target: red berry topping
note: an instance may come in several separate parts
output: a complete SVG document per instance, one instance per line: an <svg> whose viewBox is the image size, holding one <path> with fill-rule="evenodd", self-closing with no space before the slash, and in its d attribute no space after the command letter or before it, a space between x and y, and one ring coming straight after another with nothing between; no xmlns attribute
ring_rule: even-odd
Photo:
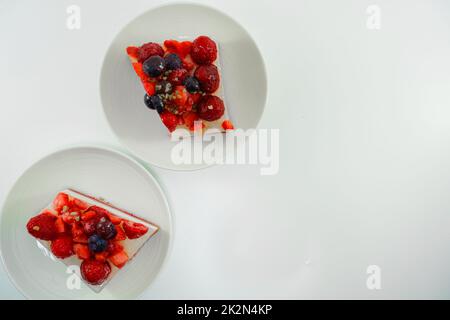
<svg viewBox="0 0 450 320"><path fill-rule="evenodd" d="M113 255L124 250L123 246L119 243L114 241L109 241L106 251L111 255Z"/></svg>
<svg viewBox="0 0 450 320"><path fill-rule="evenodd" d="M163 123L168 129L171 132L175 130L178 124L178 120L177 116L172 113L168 111L163 111L160 115L160 117ZM125 229L125 222L124 224L124 229L128 237L128 234Z"/></svg>
<svg viewBox="0 0 450 320"><path fill-rule="evenodd" d="M74 254L73 249L73 241L71 237L66 235L64 235L54 239L51 243L51 250L54 255L59 258L62 259L72 256Z"/></svg>
<svg viewBox="0 0 450 320"><path fill-rule="evenodd" d="M139 49L138 47L130 46L126 48L126 51L129 57L134 60L137 60L139 55Z"/></svg>
<svg viewBox="0 0 450 320"><path fill-rule="evenodd" d="M138 53L138 61L142 63L150 57L155 55L163 57L164 55L164 51L162 47L159 44L150 42L143 45L139 48Z"/></svg>
<svg viewBox="0 0 450 320"><path fill-rule="evenodd" d="M179 58L184 58L189 54L191 50L192 42L188 41L178 42L180 41L172 40L166 40L165 42L164 40L164 45L167 51L171 53L175 53L181 57Z"/></svg>
<svg viewBox="0 0 450 320"><path fill-rule="evenodd" d="M55 225L57 233L65 233L66 229L65 224L61 216L59 216L56 218Z"/></svg>
<svg viewBox="0 0 450 320"><path fill-rule="evenodd" d="M53 202L53 208L59 213L61 213L66 206L67 209L65 210L69 209L70 202L69 199L68 195L64 193L59 193L55 198Z"/></svg>
<svg viewBox="0 0 450 320"><path fill-rule="evenodd" d="M173 100L172 100L175 105L181 107L185 106L186 103L188 99L189 95L187 91L184 86L176 86L174 91L172 95L173 96Z"/></svg>
<svg viewBox="0 0 450 320"><path fill-rule="evenodd" d="M120 251L114 255L110 257L109 256L109 261L115 265L116 267L121 268L126 264L129 259L129 258L126 252L124 251Z"/></svg>
<svg viewBox="0 0 450 320"><path fill-rule="evenodd" d="M233 123L232 125L231 121L227 120L224 120L222 123L222 128L225 130L233 130L234 128Z"/></svg>
<svg viewBox="0 0 450 320"><path fill-rule="evenodd" d="M111 272L111 268L108 262L103 262L91 259L83 261L80 267L81 274L84 280L93 285L99 285L103 283L108 277Z"/></svg>
<svg viewBox="0 0 450 320"><path fill-rule="evenodd" d="M147 233L148 229L145 225L142 224L129 221L124 221L123 226L123 228L126 234L129 239L136 239Z"/></svg>
<svg viewBox="0 0 450 320"><path fill-rule="evenodd" d="M82 222L83 228L84 233L88 236L93 235L96 231L97 220L95 219L91 219L87 221Z"/></svg>
<svg viewBox="0 0 450 320"><path fill-rule="evenodd" d="M207 93L212 93L216 91L219 87L220 81L220 76L217 67L214 65L206 65L204 66L199 66L196 70L194 75L200 83L200 86L203 91Z"/></svg>
<svg viewBox="0 0 450 320"><path fill-rule="evenodd" d="M88 246L84 244L74 244L73 248L75 253L79 259L84 260L85 260L90 258L90 252Z"/></svg>
<svg viewBox="0 0 450 320"><path fill-rule="evenodd" d="M30 234L36 238L43 240L52 240L56 238L58 230L55 224L57 217L49 213L42 213L30 219L27 224L27 229Z"/></svg>
<svg viewBox="0 0 450 320"><path fill-rule="evenodd" d="M125 233L122 227L119 225L118 227L117 225L116 231L117 229L117 233L114 239L112 240L116 241L119 241L126 240L126 238L127 238Z"/></svg>
<svg viewBox="0 0 450 320"><path fill-rule="evenodd" d="M217 58L217 45L213 40L206 36L201 36L194 40L192 45L191 52L191 56L194 61L198 64L202 65L209 64L213 63Z"/></svg>
<svg viewBox="0 0 450 320"><path fill-rule="evenodd" d="M200 118L209 121L214 121L220 118L224 113L224 103L219 97L210 95L205 95L200 101L198 105L198 111Z"/></svg>
<svg viewBox="0 0 450 320"><path fill-rule="evenodd" d="M187 76L188 75L188 71L185 69L176 69L178 70L173 70L168 76L167 80L174 86L177 86L182 84L184 80Z"/></svg>

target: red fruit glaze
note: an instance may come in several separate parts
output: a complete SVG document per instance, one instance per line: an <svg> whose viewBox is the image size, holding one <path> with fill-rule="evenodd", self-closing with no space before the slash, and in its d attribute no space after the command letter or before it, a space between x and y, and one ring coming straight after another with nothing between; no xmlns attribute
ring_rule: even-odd
<svg viewBox="0 0 450 320"><path fill-rule="evenodd" d="M225 110L223 101L219 97L210 95L205 95L200 101L198 105L198 113L201 118L207 121L214 121L218 119L223 116Z"/></svg>
<svg viewBox="0 0 450 320"><path fill-rule="evenodd" d="M27 229L30 234L34 237L43 240L52 240L56 238L58 230L55 223L57 218L53 215L49 213L42 213L30 219L27 224Z"/></svg>
<svg viewBox="0 0 450 320"><path fill-rule="evenodd" d="M200 65L204 65L213 63L217 58L217 45L213 40L206 36L201 36L194 40L191 49L191 56L194 61L195 62Z"/></svg>
<svg viewBox="0 0 450 320"><path fill-rule="evenodd" d="M93 259L89 259L83 261L80 267L81 274L84 280L93 285L98 285L104 282L108 277L111 272L111 268L108 262L101 262Z"/></svg>

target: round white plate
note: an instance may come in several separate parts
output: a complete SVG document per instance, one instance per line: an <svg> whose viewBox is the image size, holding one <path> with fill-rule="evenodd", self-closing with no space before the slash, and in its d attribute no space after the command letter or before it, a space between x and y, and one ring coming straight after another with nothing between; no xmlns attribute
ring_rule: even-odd
<svg viewBox="0 0 450 320"><path fill-rule="evenodd" d="M172 223L168 203L158 183L143 166L128 156L106 148L90 147L75 147L53 153L39 161L26 171L15 184L6 199L0 222L0 245L3 262L10 277L18 289L28 298L37 299L129 299L138 297L152 282L160 270L169 252L172 234ZM69 276L66 266L59 261L54 261L37 247L37 241L27 233L26 224L29 219L50 203L57 192L68 187L74 188L97 197L102 197L119 207L123 208L159 225L161 229L141 250L133 260L121 270L115 276L98 295L82 283L80 289L68 289L66 283Z"/></svg>
<svg viewBox="0 0 450 320"><path fill-rule="evenodd" d="M226 105L230 116L236 128L256 128L264 110L267 93L267 79L263 59L255 43L245 29L228 16L207 6L195 4L172 4L152 9L139 16L125 26L112 42L105 57L101 73L100 84L101 95L104 111L111 127L121 142L136 155L147 162L159 167L177 170L191 170L207 167L207 164L179 165L173 163L171 159L171 150L175 143L170 141L167 130L161 122L157 113L147 109L143 102L145 92L130 63L125 51L126 47L131 45L138 46L147 42L160 42L166 39L193 39L200 35L206 35L218 42L220 50L221 65Z"/></svg>

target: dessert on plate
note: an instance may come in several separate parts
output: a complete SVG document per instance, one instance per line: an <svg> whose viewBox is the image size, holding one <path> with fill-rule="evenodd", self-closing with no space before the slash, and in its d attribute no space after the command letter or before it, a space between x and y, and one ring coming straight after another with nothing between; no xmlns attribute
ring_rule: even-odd
<svg viewBox="0 0 450 320"><path fill-rule="evenodd" d="M193 41L164 40L163 43L149 42L138 47L129 45L126 50L133 67L145 90L144 103L150 109L157 111L163 123L171 133L178 128L183 128L191 130L215 128L221 131L232 130L233 126L230 120L225 106L219 59L219 52L217 44L210 38L206 36L199 36Z"/></svg>
<svg viewBox="0 0 450 320"><path fill-rule="evenodd" d="M80 273L83 279L92 290L98 293L105 287L109 280L134 257L147 241L159 230L158 226L114 206L104 201L71 189L60 191L51 204L29 220L26 227L29 233L34 237L57 258L61 260L65 265L70 266L76 265L80 267Z"/></svg>

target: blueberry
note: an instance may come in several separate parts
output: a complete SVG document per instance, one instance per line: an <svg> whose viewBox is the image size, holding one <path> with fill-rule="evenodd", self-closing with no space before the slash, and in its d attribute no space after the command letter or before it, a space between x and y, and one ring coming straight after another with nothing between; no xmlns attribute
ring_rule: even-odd
<svg viewBox="0 0 450 320"><path fill-rule="evenodd" d="M102 252L107 249L108 243L108 242L95 233L94 235L90 236L88 240L88 246L90 251L96 253Z"/></svg>
<svg viewBox="0 0 450 320"><path fill-rule="evenodd" d="M154 106L158 113L162 113L164 110L164 103L162 99L159 95L156 95L151 97L153 106Z"/></svg>
<svg viewBox="0 0 450 320"><path fill-rule="evenodd" d="M184 83L185 86L187 91L191 93L192 93L196 92L200 90L200 85L198 79L193 76L189 76L185 78Z"/></svg>
<svg viewBox="0 0 450 320"><path fill-rule="evenodd" d="M160 76L163 72L165 68L165 61L162 57L155 55L156 56L152 56L146 60L143 64L143 70L148 76L152 77L156 77Z"/></svg>
<svg viewBox="0 0 450 320"><path fill-rule="evenodd" d="M107 240L114 238L116 236L117 232L115 225L109 220L104 217L102 217L97 224L96 229L98 235L103 238Z"/></svg>
<svg viewBox="0 0 450 320"><path fill-rule="evenodd" d="M169 53L165 58L166 68L169 70L174 70L181 69L182 67L182 62L178 55L174 53Z"/></svg>
<svg viewBox="0 0 450 320"><path fill-rule="evenodd" d="M158 82L155 87L155 89L156 93L161 94L167 94L172 92L173 87L171 83L167 81L163 80L163 81Z"/></svg>
<svg viewBox="0 0 450 320"><path fill-rule="evenodd" d="M153 106L151 98L152 96L147 95L149 94L145 94L144 98L144 102L147 107L153 110L156 108Z"/></svg>

